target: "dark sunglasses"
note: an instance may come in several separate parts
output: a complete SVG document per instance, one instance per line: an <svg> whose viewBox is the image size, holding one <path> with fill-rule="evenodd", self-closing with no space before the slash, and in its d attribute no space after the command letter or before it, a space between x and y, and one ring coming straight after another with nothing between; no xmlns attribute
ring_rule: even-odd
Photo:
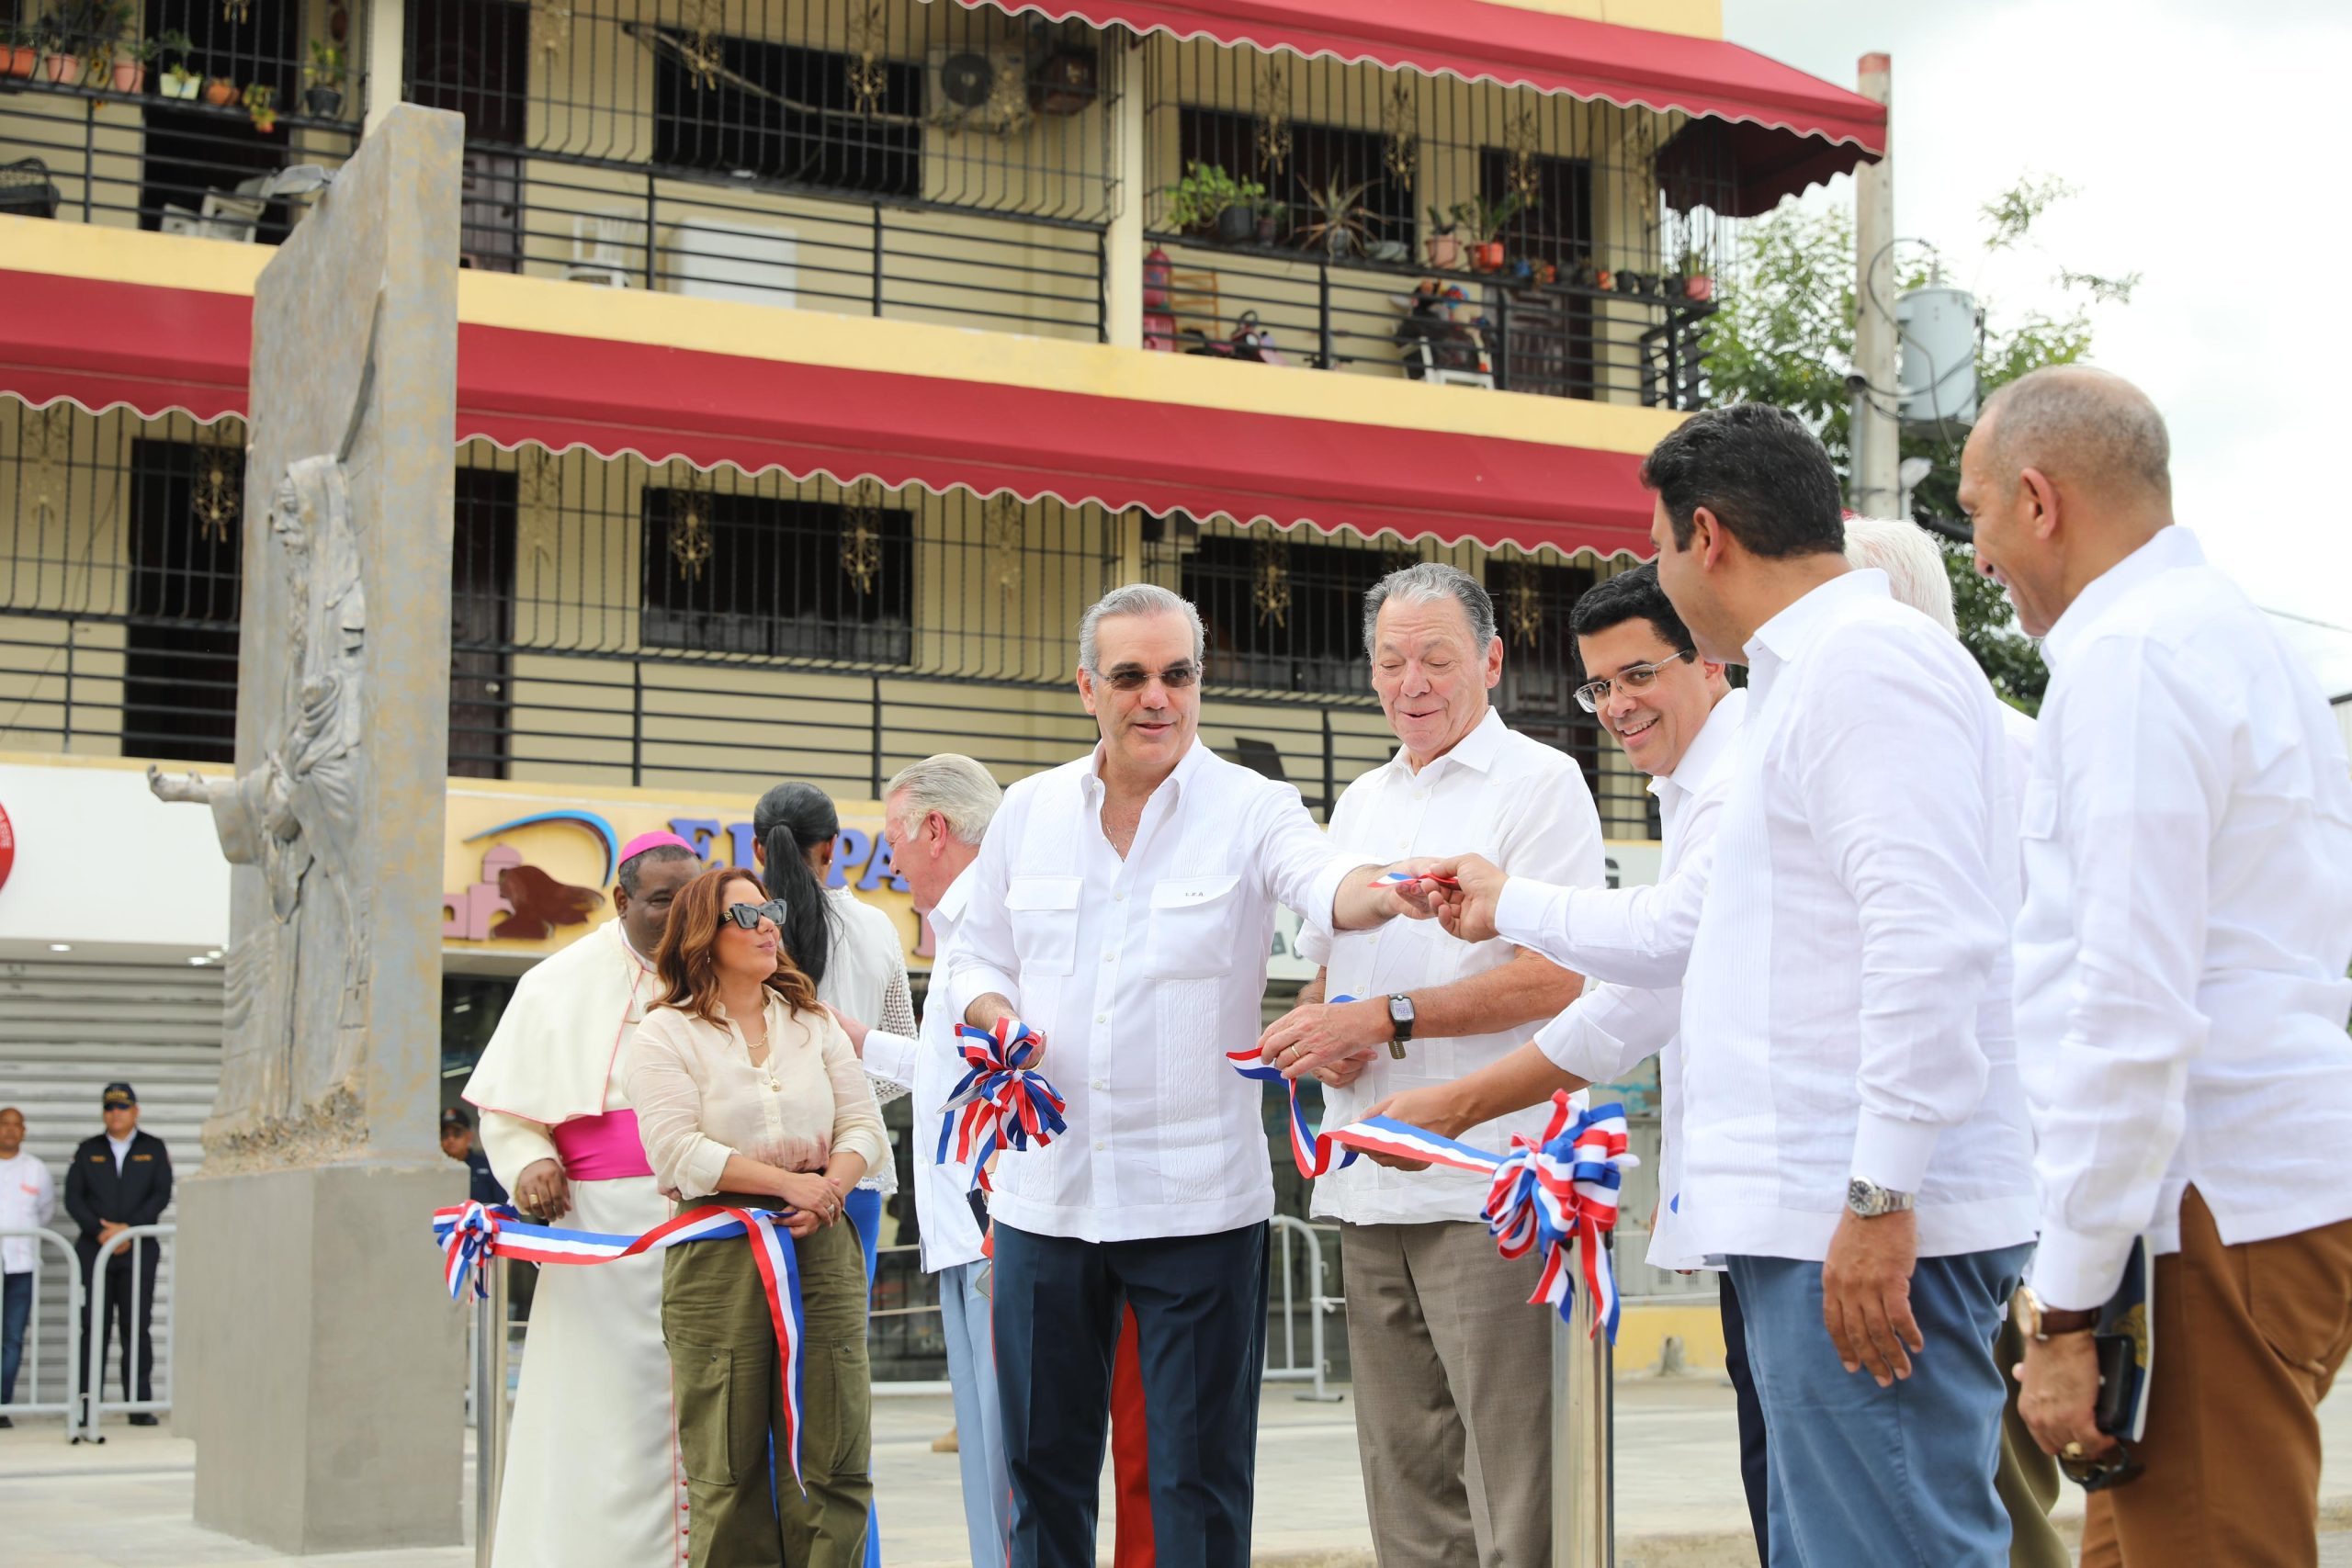
<svg viewBox="0 0 2352 1568"><path fill-rule="evenodd" d="M1115 690L1125 693L1141 692L1155 677L1169 690L1181 690L1192 686L1199 677L1200 668L1190 661L1168 667L1163 671L1152 671L1131 666L1120 666L1101 678Z"/></svg>
<svg viewBox="0 0 2352 1568"><path fill-rule="evenodd" d="M763 919L773 921L780 930L787 916L787 908L783 900L771 900L761 904L735 903L724 911L722 918L747 931L756 930Z"/></svg>

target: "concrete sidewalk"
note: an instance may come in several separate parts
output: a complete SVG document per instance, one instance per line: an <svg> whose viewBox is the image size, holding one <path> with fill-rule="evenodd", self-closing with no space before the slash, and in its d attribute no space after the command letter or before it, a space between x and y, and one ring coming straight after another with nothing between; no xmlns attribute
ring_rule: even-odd
<svg viewBox="0 0 2352 1568"><path fill-rule="evenodd" d="M57 1421L28 1418L0 1437L0 1557L12 1568L276 1568L299 1562L348 1568L471 1568L472 1551L460 1547L311 1559L286 1559L192 1525L193 1445L164 1433L110 1424L104 1447L68 1447ZM1617 1393L1619 1562L1624 1568L1754 1568L1738 1478L1732 1397L1719 1374L1620 1378ZM1255 1561L1294 1568L1351 1568L1372 1562L1350 1401L1311 1404L1283 1384L1267 1388L1261 1433ZM967 1562L956 1459L929 1450L951 1417L944 1395L877 1399L875 1450L885 1562L892 1568L939 1568ZM2322 1490L2328 1537L2321 1561L2330 1568L2352 1568L2352 1399L2339 1396L2322 1408L2328 1460ZM2078 1529L2082 1495L2069 1487L2060 1516ZM1112 1517L1107 1494L1101 1538L1107 1555Z"/></svg>

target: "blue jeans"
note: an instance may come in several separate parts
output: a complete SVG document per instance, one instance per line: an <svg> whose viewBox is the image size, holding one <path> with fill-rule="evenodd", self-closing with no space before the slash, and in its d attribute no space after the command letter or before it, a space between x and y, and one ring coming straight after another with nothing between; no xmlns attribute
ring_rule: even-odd
<svg viewBox="0 0 2352 1568"><path fill-rule="evenodd" d="M32 1305L35 1273L25 1271L0 1275L0 1404L12 1404L21 1361L22 1348Z"/></svg>
<svg viewBox="0 0 2352 1568"><path fill-rule="evenodd" d="M869 1303L877 1267L878 1230L881 1217L882 1194L876 1190L854 1188L843 1201L843 1215L855 1229L862 1249ZM880 1568L881 1560L878 1540L878 1521L874 1504L870 1502L865 1568Z"/></svg>
<svg viewBox="0 0 2352 1568"><path fill-rule="evenodd" d="M971 1560L977 1568L1003 1568L1009 1554L1011 1502L991 1333L991 1301L978 1289L988 1264L978 1260L941 1269L937 1276L958 1440L962 1492Z"/></svg>
<svg viewBox="0 0 2352 1568"><path fill-rule="evenodd" d="M1993 1340L2031 1249L2022 1247L1918 1260L1910 1283L1910 1304L1926 1345L1908 1377L1882 1391L1867 1371L1845 1372L1824 1325L1820 1263L1736 1255L1726 1259L1746 1324L1747 1350L1768 1429L1770 1562L1777 1568L2007 1568L2011 1526L1995 1487L2005 1381L1992 1353Z"/></svg>

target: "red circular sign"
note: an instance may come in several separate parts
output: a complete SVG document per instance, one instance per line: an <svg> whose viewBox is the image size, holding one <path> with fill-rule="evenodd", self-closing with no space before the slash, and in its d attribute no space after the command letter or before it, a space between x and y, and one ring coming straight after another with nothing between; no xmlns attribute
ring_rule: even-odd
<svg viewBox="0 0 2352 1568"><path fill-rule="evenodd" d="M0 886L5 886L13 866L15 852L14 830L4 807L0 807Z"/></svg>

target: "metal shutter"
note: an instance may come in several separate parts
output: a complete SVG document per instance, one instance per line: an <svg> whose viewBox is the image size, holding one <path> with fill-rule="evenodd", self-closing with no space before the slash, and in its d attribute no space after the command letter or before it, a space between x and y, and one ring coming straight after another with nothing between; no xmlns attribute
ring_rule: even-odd
<svg viewBox="0 0 2352 1568"><path fill-rule="evenodd" d="M199 1130L214 1101L220 1069L223 975L217 966L116 964L62 960L0 963L0 1104L19 1108L28 1122L27 1149L48 1163L62 1201L52 1227L72 1238L76 1229L62 1206L65 1166L74 1144L103 1130L98 1106L103 1086L118 1079L131 1083L141 1098L141 1127L168 1144L177 1182L201 1165ZM40 1391L44 1401L62 1396L67 1288L50 1261L58 1255L47 1248L38 1304ZM157 1286L155 1382L159 1398L168 1386L169 1349L164 1328L173 1274L168 1249ZM30 1355L17 1391L29 1401ZM107 1371L110 1389L116 1382L119 1350ZM164 1220L176 1219L176 1202Z"/></svg>

